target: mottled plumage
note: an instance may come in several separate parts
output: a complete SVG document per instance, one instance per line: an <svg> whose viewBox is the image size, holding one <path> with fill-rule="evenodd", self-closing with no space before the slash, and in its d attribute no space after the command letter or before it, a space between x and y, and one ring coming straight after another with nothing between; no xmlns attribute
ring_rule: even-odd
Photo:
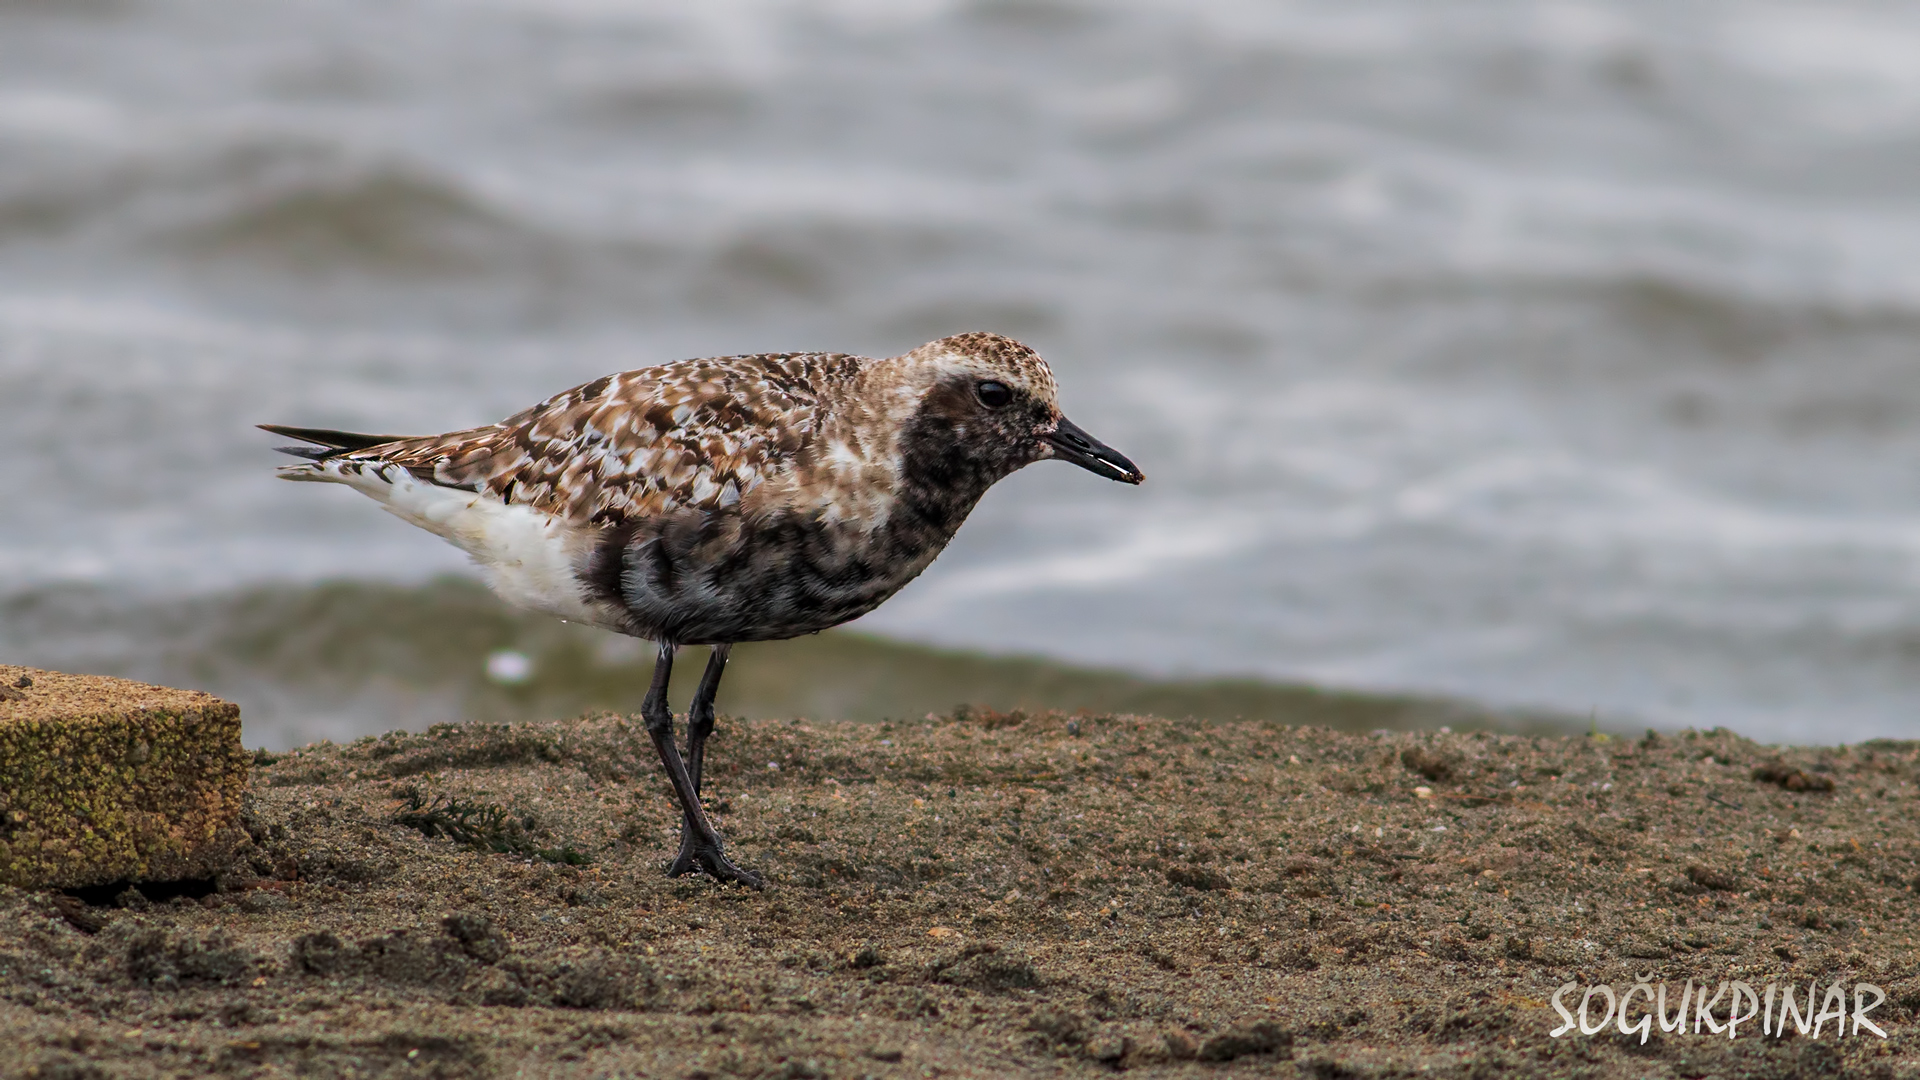
<svg viewBox="0 0 1920 1080"><path fill-rule="evenodd" d="M875 359L838 354L772 354L689 360L601 377L495 424L436 436L392 437L267 426L328 449L289 449L311 461L282 470L283 478L345 483L469 552L499 595L515 604L656 641L662 646L655 715L664 707L663 670L681 645L725 645L817 632L869 612L927 567L991 484L1032 461L1060 456L1113 479L1139 483L1137 468L1063 419L1050 368L1026 345L992 334L967 334L935 341L900 357ZM718 876L751 878L735 868L723 874L716 836L710 854L692 853ZM701 688L709 722L719 668ZM700 721L695 716L692 785L698 788ZM687 808L690 835L699 816L696 799Z"/></svg>

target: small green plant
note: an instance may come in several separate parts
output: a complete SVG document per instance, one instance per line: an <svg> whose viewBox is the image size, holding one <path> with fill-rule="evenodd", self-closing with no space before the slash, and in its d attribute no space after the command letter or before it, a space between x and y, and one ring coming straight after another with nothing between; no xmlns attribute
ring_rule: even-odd
<svg viewBox="0 0 1920 1080"><path fill-rule="evenodd" d="M442 837L473 850L535 858L554 863L569 865L584 865L592 862L591 857L568 844L553 849L537 846L530 834L528 823L515 819L506 808L496 805L435 795L430 801L415 789L402 794L404 806L390 818L393 823L416 830L429 838Z"/></svg>

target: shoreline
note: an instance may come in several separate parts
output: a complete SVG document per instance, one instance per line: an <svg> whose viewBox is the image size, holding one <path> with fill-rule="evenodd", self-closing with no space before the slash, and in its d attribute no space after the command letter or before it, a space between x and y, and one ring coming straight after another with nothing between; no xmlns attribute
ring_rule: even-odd
<svg viewBox="0 0 1920 1080"><path fill-rule="evenodd" d="M419 586L350 582L258 587L215 596L124 607L99 594L43 595L0 607L0 622L44 628L39 641L0 642L17 663L205 690L241 705L248 744L280 751L321 739L340 741L388 731L401 716L412 731L442 722L535 720L578 715L591 710L637 711L651 676L652 649L644 642L509 609L470 578L442 578ZM869 722L952 712L961 702L996 709L1088 708L1110 712L1321 724L1355 732L1450 727L1547 734L1586 731L1590 718L1541 710L1495 708L1445 696L1340 689L1246 677L1158 678L1034 657L937 648L842 629L796 640L738 645L718 706L733 715L762 718L801 716ZM678 664L673 700L687 701L700 670L698 662ZM1622 735L1630 726L1622 718L1600 718L1599 729ZM490 660L504 656L506 680L490 677Z"/></svg>

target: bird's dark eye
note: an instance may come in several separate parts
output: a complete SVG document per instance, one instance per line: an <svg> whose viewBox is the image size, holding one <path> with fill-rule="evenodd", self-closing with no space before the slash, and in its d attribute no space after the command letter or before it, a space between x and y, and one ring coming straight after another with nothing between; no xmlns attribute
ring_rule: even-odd
<svg viewBox="0 0 1920 1080"><path fill-rule="evenodd" d="M1010 403L1013 396L1012 390L1004 384L996 381L983 381L976 386L976 395L981 403L989 408L1001 408Z"/></svg>

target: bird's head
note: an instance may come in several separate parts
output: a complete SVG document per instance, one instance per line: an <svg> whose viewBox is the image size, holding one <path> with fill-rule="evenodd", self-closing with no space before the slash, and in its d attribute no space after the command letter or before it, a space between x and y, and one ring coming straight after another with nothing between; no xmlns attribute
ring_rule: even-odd
<svg viewBox="0 0 1920 1080"><path fill-rule="evenodd" d="M908 455L938 472L977 477L989 484L1032 462L1052 458L1066 460L1109 479L1139 485L1145 476L1129 459L1068 421L1057 405L1057 385L1049 365L1027 345L993 333L967 333L930 342L900 358L904 366L903 388L915 396L913 419L907 428Z"/></svg>

